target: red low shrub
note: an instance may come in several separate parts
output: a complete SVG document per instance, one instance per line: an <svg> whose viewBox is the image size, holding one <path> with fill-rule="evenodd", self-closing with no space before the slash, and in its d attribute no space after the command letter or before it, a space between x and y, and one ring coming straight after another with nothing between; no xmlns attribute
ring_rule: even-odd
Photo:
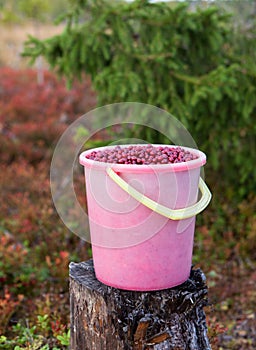
<svg viewBox="0 0 256 350"><path fill-rule="evenodd" d="M50 162L54 146L66 127L81 115L94 108L96 100L95 96L90 87L90 81L86 78L80 83L76 82L71 90L67 89L63 80L58 80L53 73L44 72L44 84L37 85L36 76L36 71L29 69L21 71L0 67L0 189L0 244L0 261L0 306L4 317L0 319L0 328L4 329L13 322L11 318L13 313L23 314L22 308L32 310L36 304L31 299L46 291L54 285L57 291L67 288L68 265L71 251L73 259L79 253L84 259L88 257L87 247L80 251L80 240L63 225L53 207L50 188ZM24 301L21 305L17 303L19 293L24 297ZM11 309L6 308L7 302L11 305ZM5 290L11 292L6 297Z"/></svg>
<svg viewBox="0 0 256 350"><path fill-rule="evenodd" d="M56 141L71 122L94 107L96 102L95 95L91 89L90 83L89 79L85 77L82 82L76 82L71 90L67 89L64 80L57 79L55 75L47 71L44 74L44 83L39 85L37 83L36 71L31 69L20 71L14 70L10 68L2 67L0 70L0 141L2 146L0 151L0 155L3 162L9 163L22 157L33 164L45 158L50 158L51 154L49 149Z"/></svg>

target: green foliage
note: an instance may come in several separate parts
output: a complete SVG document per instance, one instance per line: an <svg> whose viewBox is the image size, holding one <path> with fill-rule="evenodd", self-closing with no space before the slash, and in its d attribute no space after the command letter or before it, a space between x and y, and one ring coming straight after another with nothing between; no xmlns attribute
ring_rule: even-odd
<svg viewBox="0 0 256 350"><path fill-rule="evenodd" d="M83 140L87 138L87 136L88 138L90 133L88 129L82 126L79 126L76 131L76 133L74 137L75 142L78 142L79 140Z"/></svg>
<svg viewBox="0 0 256 350"><path fill-rule="evenodd" d="M70 329L68 332L64 332L62 335L58 335L57 338L60 341L61 345L65 345L68 346L70 342Z"/></svg>
<svg viewBox="0 0 256 350"><path fill-rule="evenodd" d="M80 77L83 72L90 73L94 87L98 93L100 104L128 101L138 101L158 106L172 113L186 126L202 150L208 154L211 171L234 185L231 196L245 196L248 191L256 190L256 169L248 156L255 145L256 128L253 116L256 110L255 90L256 86L256 67L255 52L251 52L255 44L255 36L251 35L253 27L240 40L239 31L234 31L230 17L215 7L199 8L195 11L189 11L188 2L172 7L165 3L150 3L146 1L135 1L130 3L99 0L94 2L88 1L72 1L72 10L65 15L66 27L62 34L42 41L32 37L27 41L24 55L31 57L32 62L40 55L44 56L52 67L71 81L75 77ZM146 137L149 142L162 142L161 136L144 130L138 130L140 137Z"/></svg>
<svg viewBox="0 0 256 350"><path fill-rule="evenodd" d="M20 350L24 349L31 350L63 350L68 348L70 341L70 331L66 332L60 332L59 334L55 334L56 338L52 337L49 343L46 335L50 335L51 329L49 316L47 315L39 316L37 318L37 324L32 326L27 325L23 325L20 323L12 327L13 331L16 335L13 339L9 339L5 336L0 336L0 349L13 350ZM49 346L50 343L57 343L62 346L61 348L58 346ZM47 329L47 333L43 332Z"/></svg>
<svg viewBox="0 0 256 350"><path fill-rule="evenodd" d="M36 20L43 20L46 14L49 10L50 4L49 0L19 0L18 3L18 8L22 14L26 17Z"/></svg>
<svg viewBox="0 0 256 350"><path fill-rule="evenodd" d="M27 19L31 19L40 22L49 21L57 18L63 11L67 11L69 7L69 0L56 0L52 1L48 0L0 0L0 17L3 22L11 24L14 23L20 23Z"/></svg>

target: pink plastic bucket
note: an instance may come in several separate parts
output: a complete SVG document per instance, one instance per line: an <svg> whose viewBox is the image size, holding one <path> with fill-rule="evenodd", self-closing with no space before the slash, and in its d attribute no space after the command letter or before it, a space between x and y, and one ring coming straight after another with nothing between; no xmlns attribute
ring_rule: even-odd
<svg viewBox="0 0 256 350"><path fill-rule="evenodd" d="M85 157L93 151L101 150L106 147L86 151L80 155L79 160L84 167L86 184L88 210L94 265L96 276L101 282L117 288L129 290L146 291L166 289L183 283L189 277L192 259L195 219L195 215L204 209L210 200L209 191L206 187L207 197L204 193L204 204L197 208L198 193L200 174L200 167L206 163L206 157L204 153L196 149L184 148L197 155L197 159L181 163L158 165L140 165L112 164L90 160ZM183 212L183 208L187 208L187 213ZM129 192L129 186L134 192ZM149 205L151 200L155 201Z"/></svg>

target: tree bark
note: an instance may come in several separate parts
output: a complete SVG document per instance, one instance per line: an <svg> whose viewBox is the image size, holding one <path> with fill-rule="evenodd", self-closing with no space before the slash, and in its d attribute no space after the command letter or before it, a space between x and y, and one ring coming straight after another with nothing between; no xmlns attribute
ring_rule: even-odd
<svg viewBox="0 0 256 350"><path fill-rule="evenodd" d="M182 285L169 289L151 292L138 292L121 290L107 286L96 279L92 260L85 262L70 264L70 291L71 313L71 350L148 350L152 349L157 350L171 349L176 350L206 350L211 349L207 334L207 327L203 307L208 304L207 289L203 272L199 269L191 270L190 278Z"/></svg>

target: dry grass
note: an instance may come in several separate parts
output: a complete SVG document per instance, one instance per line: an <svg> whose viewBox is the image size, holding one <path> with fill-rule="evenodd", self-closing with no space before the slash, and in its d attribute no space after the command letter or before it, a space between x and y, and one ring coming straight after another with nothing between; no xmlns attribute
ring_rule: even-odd
<svg viewBox="0 0 256 350"><path fill-rule="evenodd" d="M31 24L27 24L23 25L0 25L0 66L8 66L17 69L24 68L28 66L28 59L21 56L21 53L23 50L24 43L28 37L29 34L37 37L42 39L61 33L63 29L63 25L57 26L52 25L48 24L40 24L38 28L37 28ZM46 66L46 63L43 64Z"/></svg>

